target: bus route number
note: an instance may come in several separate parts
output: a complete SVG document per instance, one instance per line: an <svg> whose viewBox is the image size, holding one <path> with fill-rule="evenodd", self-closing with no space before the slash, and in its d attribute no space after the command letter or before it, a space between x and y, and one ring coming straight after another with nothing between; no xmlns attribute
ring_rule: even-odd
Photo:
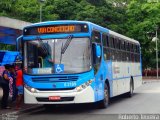
<svg viewBox="0 0 160 120"><path fill-rule="evenodd" d="M75 87L76 86L76 82L65 82L64 85L64 87Z"/></svg>

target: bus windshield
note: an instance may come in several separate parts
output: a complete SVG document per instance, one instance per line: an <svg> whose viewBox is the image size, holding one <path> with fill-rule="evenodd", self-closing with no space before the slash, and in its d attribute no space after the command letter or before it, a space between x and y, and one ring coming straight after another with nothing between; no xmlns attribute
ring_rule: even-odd
<svg viewBox="0 0 160 120"><path fill-rule="evenodd" d="M60 39L47 39L43 40L39 39L30 41L25 41L24 44L24 55L25 59L24 60L24 64L25 68L26 68L24 72L30 74L52 74L56 73L55 70L55 65L63 65L63 69L64 69L62 73L66 73L64 74L71 73L78 73L85 72L90 70L92 66L91 57L91 45L89 38L74 38L68 37L70 38Z"/></svg>

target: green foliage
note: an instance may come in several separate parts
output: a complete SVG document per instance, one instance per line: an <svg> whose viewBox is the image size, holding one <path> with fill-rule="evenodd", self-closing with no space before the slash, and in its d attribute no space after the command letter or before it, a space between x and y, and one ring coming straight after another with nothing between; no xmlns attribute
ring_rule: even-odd
<svg viewBox="0 0 160 120"><path fill-rule="evenodd" d="M128 6L127 5L127 9L126 14L128 19L126 23L126 27L127 33L126 33L128 36L133 38L137 40L141 43L142 51L143 68L145 69L146 68L156 66L155 55L155 48L155 44L154 47L151 43L152 38L155 36L155 31L156 31L155 27L156 25L160 25L160 15L158 14L160 11L160 3L148 3L144 0L142 1L136 0L132 0ZM149 34L147 33L154 33L153 35Z"/></svg>
<svg viewBox="0 0 160 120"><path fill-rule="evenodd" d="M147 34L150 33L155 33L155 28L156 24L160 29L160 2L158 3L147 2L147 0L46 0L43 4L38 1L40 0L0 0L0 16L6 16L34 23L40 21L40 6L42 6L42 21L63 20L77 20L90 21L97 24L108 28L112 30L138 40L141 44L142 50L143 68L146 68L155 66L155 44L151 42L151 38L156 34Z"/></svg>
<svg viewBox="0 0 160 120"><path fill-rule="evenodd" d="M14 45L8 45L0 44L0 50L4 50L15 51L16 49Z"/></svg>

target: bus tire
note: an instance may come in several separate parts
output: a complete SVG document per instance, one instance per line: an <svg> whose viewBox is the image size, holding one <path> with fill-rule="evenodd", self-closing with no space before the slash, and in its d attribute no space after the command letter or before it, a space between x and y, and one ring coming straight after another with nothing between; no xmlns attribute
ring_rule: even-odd
<svg viewBox="0 0 160 120"><path fill-rule="evenodd" d="M134 85L133 78L131 78L130 83L130 90L131 91L127 92L127 97L132 97L133 95Z"/></svg>
<svg viewBox="0 0 160 120"><path fill-rule="evenodd" d="M104 99L103 100L99 102L98 107L98 108L103 109L108 107L109 103L109 88L107 84L105 84L104 87Z"/></svg>

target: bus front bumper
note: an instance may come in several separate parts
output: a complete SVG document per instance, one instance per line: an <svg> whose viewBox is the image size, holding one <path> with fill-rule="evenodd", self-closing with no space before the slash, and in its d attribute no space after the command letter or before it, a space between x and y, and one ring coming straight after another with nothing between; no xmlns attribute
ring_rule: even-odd
<svg viewBox="0 0 160 120"><path fill-rule="evenodd" d="M27 104L66 104L83 103L90 103L95 101L95 97L93 88L90 86L89 86L83 90L79 92L78 92L74 90L70 90L56 91L39 91L35 93L30 92L29 90L24 87L24 102ZM55 100L50 100L51 96L52 97L59 98Z"/></svg>

